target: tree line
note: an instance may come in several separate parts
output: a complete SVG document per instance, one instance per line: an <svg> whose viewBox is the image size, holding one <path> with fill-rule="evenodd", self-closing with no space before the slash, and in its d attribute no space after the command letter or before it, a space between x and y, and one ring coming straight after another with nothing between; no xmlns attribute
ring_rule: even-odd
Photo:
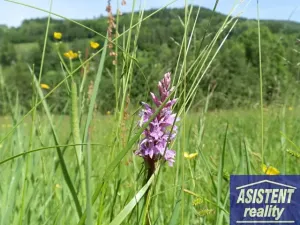
<svg viewBox="0 0 300 225"><path fill-rule="evenodd" d="M241 18L233 30L199 86L194 109L200 109L203 105L203 100L207 95L208 87L213 83L215 87L210 105L210 109L221 108L244 107L252 106L259 102L259 61L257 21ZM0 51L1 79L0 85L4 85L9 92L9 96L5 93L0 100L0 113L6 113L12 104L11 100L18 96L18 100L22 109L27 110L32 106L32 94L31 77L28 66L33 67L36 75L40 73L41 60L44 44L44 38L47 18L25 20L20 27L12 28L0 25ZM178 54L183 33L183 28L179 18L184 18L184 9L163 9L142 23L137 44L138 48L136 58L138 65L134 79L130 89L130 103L136 104L145 97L145 85L150 89L155 88L157 82L164 72L173 71L176 66ZM295 22L266 20L261 22L262 67L264 88L263 95L266 104L281 104L298 98L299 93L298 88L300 78L299 73L299 52L300 24ZM103 45L104 39L90 30L66 20L60 20L52 19L49 31L49 40L46 48L42 82L46 83L53 87L63 79L62 69L56 49L62 52L70 50L80 51L83 59L93 53L93 49L89 49L89 40L96 41ZM225 20L225 15L206 9L201 9L194 33L196 38L191 47L189 59L195 59L210 40L204 40L203 35L214 34ZM100 88L98 109L103 112L113 110L114 94L113 83L110 74L114 69L113 63L107 63L103 80ZM61 87L47 100L55 106L52 110L62 113L69 98L67 91ZM102 16L94 19L78 21L84 25L101 34L106 34L107 26L107 18ZM120 32L129 28L131 14L123 14L120 19L118 28ZM58 44L53 36L53 32L63 32L62 43ZM97 65L97 58L90 64L89 73L95 73ZM145 16L149 15L155 11L149 10L145 12ZM196 18L196 11L191 14L191 19ZM118 54L118 60L122 62L122 54ZM74 61L74 66L79 65L79 60ZM80 70L76 79L80 79ZM93 76L87 78L92 80Z"/></svg>

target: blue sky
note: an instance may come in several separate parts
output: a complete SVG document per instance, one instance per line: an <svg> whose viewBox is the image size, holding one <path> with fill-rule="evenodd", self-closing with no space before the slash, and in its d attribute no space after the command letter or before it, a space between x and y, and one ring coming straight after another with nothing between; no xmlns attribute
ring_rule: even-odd
<svg viewBox="0 0 300 225"><path fill-rule="evenodd" d="M108 0L53 0L53 4L52 11L63 16L74 19L83 19L96 17L101 14L106 16L105 7ZM300 0L260 0L260 17L263 19L268 19L287 20L290 16L292 14L291 20L300 22ZM0 0L0 24L5 24L9 26L19 26L24 19L43 17L47 16L46 13L10 2L4 0ZM248 4L249 0L219 0L219 4L217 11L227 14L236 2L243 2L236 11L236 14L243 11L243 16L249 18L256 18L256 0L252 0ZM14 0L27 4L42 8L48 10L50 5L50 0ZM172 0L142 0L143 3L146 9L153 8L159 8L168 3ZM192 4L200 5L208 8L212 8L214 4L215 0L186 0L187 1ZM131 10L133 0L127 0L127 5L120 8L122 12L127 12ZM170 7L182 7L186 1L184 0L176 0ZM122 0L111 0L114 13L115 11L117 2Z"/></svg>

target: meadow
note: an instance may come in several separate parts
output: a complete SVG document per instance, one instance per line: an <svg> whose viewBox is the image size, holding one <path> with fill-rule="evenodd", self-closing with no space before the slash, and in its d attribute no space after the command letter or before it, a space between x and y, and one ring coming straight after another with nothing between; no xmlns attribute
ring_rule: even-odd
<svg viewBox="0 0 300 225"><path fill-rule="evenodd" d="M201 13L200 8L186 4L184 17L180 19L182 28L176 64L171 67L159 68L159 74L149 78L156 86L135 82L148 74L135 77L143 63L137 60L139 33L144 21L151 20L151 16L144 17L143 10L133 13L130 21L123 30L117 30L118 20L108 7L108 33L101 33L67 18L60 17L98 35L104 43L100 45L94 41L90 43L94 53L85 58L78 52L61 52L63 31L49 34L57 41L51 51L56 53L60 80L53 85L46 84L42 67L48 61L45 57L51 21L51 11L45 26L44 46L38 70L32 65L27 65L27 78L31 94L28 98L29 110L22 106L21 94L12 95L4 78L9 68L0 69L0 91L6 114L0 117L0 224L31 224L87 224L109 225L125 224L168 225L183 224L229 224L229 183L231 174L269 174L264 165L271 168L278 174L299 174L300 119L298 115L297 96L286 92L281 101L275 104L264 104L264 79L260 39L260 20L257 21L257 50L259 62L257 66L257 99L246 107L232 107L228 109L209 108L213 104L216 85L212 81L206 90L199 88L212 69L214 60L238 22L238 17L229 14L215 33L203 34L206 40L197 55L192 46L199 37L195 35L196 20L190 19L193 11L198 17ZM153 158L143 152L141 157L134 153L141 150L142 140L146 137L149 145L150 135L144 130L151 130L154 122L165 117L171 120L163 123L168 129L160 128L166 136L164 151ZM105 103L109 110L98 110L104 100L98 94L110 89L114 90L113 100ZM169 166L165 155L169 148L176 151L173 166ZM141 103L130 102L132 90L138 90ZM166 87L164 74L171 71L171 87ZM113 84L102 89L102 81L109 78ZM150 96L150 91L160 97L159 101ZM27 46L20 46L23 52L28 52ZM147 102L151 107L150 111L143 102ZM153 15L160 12L162 8L153 12ZM177 116L165 115L170 112ZM66 44L70 49L74 44ZM202 92L201 100L197 92Z"/></svg>
<svg viewBox="0 0 300 225"><path fill-rule="evenodd" d="M261 166L262 158L260 150L260 135L258 131L260 127L259 110L250 110L234 110L204 113L191 113L186 122L186 134L181 132L174 144L177 154L176 162L172 168L164 165L154 187L151 197L150 214L157 224L179 224L181 220L185 224L228 224L229 212L229 174L264 174ZM30 150L39 150L25 156L29 146L31 121L27 121L20 125L12 136L1 145L1 159L8 159L12 156L19 156L6 162L1 161L1 175L3 179L1 183L1 224L77 224L79 219L74 203L60 167L54 141L51 137L51 128L42 114L36 133L33 137ZM132 199L141 191L143 180L143 161L132 153L139 146L134 146L118 164L115 171L111 172L92 208L93 224L109 224L117 215L122 218L119 214ZM290 155L286 150L295 148L294 144L299 145L297 109L279 108L266 109L265 132L265 163L278 168L282 174L299 174L298 159ZM91 143L91 169L90 180L93 193L98 189L110 159L118 154L117 150L113 148L115 138L112 128L115 121L113 116L109 115L105 116L98 115L92 120ZM84 180L80 175L74 146L66 145L61 146L69 174L77 191L78 197L81 205L85 205L86 198ZM54 116L55 126L62 142L66 144L72 129L69 116ZM124 218L123 224L141 224L140 216L143 206L140 202L134 209L123 212L129 216ZM10 131L13 123L10 117L1 117L1 135ZM196 157L190 159L185 157L181 146L183 138L186 142L185 152L198 153ZM293 140L294 142L287 141L281 131Z"/></svg>

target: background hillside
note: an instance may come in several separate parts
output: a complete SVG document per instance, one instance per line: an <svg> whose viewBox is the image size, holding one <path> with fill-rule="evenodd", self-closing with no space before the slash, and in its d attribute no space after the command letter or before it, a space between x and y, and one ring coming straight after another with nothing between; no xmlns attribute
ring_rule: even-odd
<svg viewBox="0 0 300 225"><path fill-rule="evenodd" d="M233 204L236 200L232 193L232 175L291 175L300 174L299 79L299 54L300 24L286 21L259 21L234 18L190 5L185 0L185 9L164 9L160 5L156 11L142 11L113 16L112 11L118 3L96 1L106 4L107 17L81 21L45 19L27 20L18 28L0 27L0 123L0 225L64 224L91 225L151 224L160 225L216 225L230 224L230 219L235 218ZM281 6L279 1L257 6L258 11ZM241 220L262 220L258 215L247 215L240 213ZM297 209L297 202L292 199L290 208ZM65 0L56 3L67 2L75 8L75 1ZM244 207L262 207L251 203ZM297 181L286 180L293 186ZM122 0L121 4L135 5ZM286 217L283 213L278 221ZM276 221L271 216L268 221ZM234 1L238 4L246 1Z"/></svg>
<svg viewBox="0 0 300 225"><path fill-rule="evenodd" d="M253 20L240 19L220 52L214 61L199 87L194 110L201 108L210 86L215 87L210 108L254 107L259 101L258 48L257 22ZM183 29L182 20L184 13L184 9L164 9L142 23L138 40L138 48L135 63L136 67L133 84L130 90L130 102L135 105L148 94L144 87L154 88L159 77L165 71L174 71L178 57ZM299 52L300 24L288 21L269 21L261 21L262 51L262 68L264 76L264 98L266 104L280 104L298 99L299 92L298 83L300 78L299 69ZM32 92L31 77L28 67L34 65L35 74L39 74L39 64L40 66L47 19L37 19L33 20L25 20L20 27L14 28L0 27L0 60L2 77L1 84L8 86L11 96L18 96L23 109L27 110L30 106ZM102 47L104 39L91 31L68 21L52 19L48 35L49 39L43 71L42 82L54 87L62 79L63 73L56 50L57 44L53 37L53 31L63 32L63 38L58 50L62 53L69 50L81 51L81 58L84 59L94 52L88 45L91 40L99 42ZM190 60L197 58L206 47L225 18L224 14L214 13L210 10L203 8L196 23L194 35L196 37L191 43ZM114 96L113 82L111 76L115 69L112 63L107 63L104 78L99 96L98 109L103 112L113 109L112 100ZM84 25L101 34L105 34L107 29L107 18L101 17L96 19L79 21ZM48 101L55 101L57 107L54 111L61 112L69 98L63 90L58 89ZM122 32L130 27L131 14L124 14L119 16L119 31ZM9 109L8 96L2 95L0 103L0 113L6 113ZM155 11L145 11L144 18ZM90 73L94 72L94 67L91 61ZM118 62L122 61L123 55L118 55ZM197 17L194 10L192 20ZM119 42L124 42L127 38L122 38ZM76 77L80 79L80 71ZM80 64L79 60L73 64ZM93 62L98 63L98 58ZM216 41L221 43L221 39Z"/></svg>

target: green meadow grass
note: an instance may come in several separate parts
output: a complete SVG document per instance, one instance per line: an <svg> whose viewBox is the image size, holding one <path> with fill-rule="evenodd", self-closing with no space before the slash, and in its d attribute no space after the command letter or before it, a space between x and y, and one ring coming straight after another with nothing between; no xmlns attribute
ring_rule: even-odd
<svg viewBox="0 0 300 225"><path fill-rule="evenodd" d="M62 65L64 77L56 86L47 91L40 89L40 82L44 74L42 70L37 75L29 64L29 73L32 77L32 109L25 114L19 109L18 96L9 96L12 114L0 118L0 224L43 224L109 224L113 225L122 224L229 224L229 174L263 174L261 166L263 162L279 169L282 174L299 174L298 158L287 155L287 149L298 152L299 140L299 126L296 108L289 110L290 106L264 107L261 100L260 109L238 109L226 111L209 112L207 109L214 93L207 93L206 103L198 113L192 111L193 103L199 85L238 19L227 17L217 33L209 36L211 40L195 58L187 61L193 41L196 22L190 20L191 11L196 10L199 16L201 9L186 5L185 10L185 17L181 18L183 35L177 64L172 73L173 84L175 88L171 95L175 95L179 99L175 109L181 119L179 123L179 132L175 141L171 146L177 153L175 167L169 167L163 162L159 162L155 173L145 182L146 169L142 159L134 155L143 131L167 101L167 99L146 124L137 128L139 106L130 106L134 110L127 111L127 97L139 62L136 61L138 35L143 22L152 16L144 17L143 10L132 14L131 24L126 24L118 37L112 40L115 52L123 56L122 60L111 73L114 83L116 106L111 115L99 115L94 110L98 100L97 93L102 91L99 87L107 60L108 51L107 46L109 40L105 35L84 27L91 32L95 33L104 40L104 46L96 53L100 58L98 69L93 76L94 85L88 99L86 95L88 90L84 89L86 80L74 79L77 71L84 69L94 56L83 62L75 69L71 60L67 64L58 51L58 60ZM70 100L65 104L69 114L55 115L51 112L52 106L47 105L47 98L60 88L66 88ZM45 36L44 45L46 47L51 13L50 9L48 22L45 26ZM184 158L184 152L199 153L194 159ZM4 84L1 88L1 93L10 94ZM42 54L41 69L44 62L45 48ZM17 3L31 8L40 9L21 3ZM76 21L70 20L80 26L84 26ZM62 15L55 15L67 20ZM163 9L156 10L152 15ZM125 119L125 113L130 115Z"/></svg>
<svg viewBox="0 0 300 225"><path fill-rule="evenodd" d="M152 219L158 224L168 224L176 213L176 207L185 207L185 213L183 217L184 224L215 224L218 207L224 208L222 224L228 224L229 201L228 197L229 183L228 174L263 174L261 167L260 138L259 130L260 124L259 110L232 110L207 113L201 145L197 145L202 124L198 120L203 117L202 113L190 113L187 120L187 134L180 134L173 148L180 152L180 139L186 139L186 151L190 153L198 152L197 156L192 159L183 158L183 152L178 154L174 167L163 166L162 170L152 195L152 200L150 212ZM18 224L20 220L20 211L23 206L22 224L77 224L78 220L73 202L58 163L58 158L54 148L47 148L41 151L22 156L1 164L1 214L2 224ZM108 224L124 207L142 186L143 180L141 170L143 162L140 158L135 157L133 152L137 147L136 143L117 167L119 168L111 174L109 180L106 184L105 193L101 193L101 200L96 200L93 212L94 219L102 215L99 224ZM285 135L291 137L295 144L299 145L299 126L296 110L288 111L283 117L281 108L266 108L265 123L265 162L279 169L282 174L299 174L298 160L293 157L288 157L284 160L287 149L295 149L293 145L287 141L283 145L281 132L285 126ZM94 118L91 135L92 151L91 175L92 191L96 189L110 158L110 154L113 149L112 142L113 134L111 128L115 122L113 116L104 116L98 115ZM27 147L30 122L18 126L18 131L10 139L1 145L1 159L6 159L17 154L28 151ZM84 181L80 180L74 146L68 146L63 153L71 177L78 192L78 196L81 204L85 203L86 195L82 192L81 185ZM43 146L56 146L51 137L51 129L47 123L40 123L41 130L37 132L32 145L34 150ZM71 131L70 118L66 116L55 116L55 125L59 136L66 140ZM218 174L224 146L224 138L227 124L228 128L224 155L223 182L219 188ZM0 117L1 125L0 132L1 136L11 129L12 123L10 117ZM139 224L138 207L130 213L123 224ZM180 200L180 192L185 189L185 202ZM200 197L202 204L194 206L192 202ZM220 206L217 205L217 191L221 192ZM178 212L174 224L181 220ZM183 182L179 181L184 170L185 176ZM41 116L41 121L47 120ZM28 168L24 170L27 162ZM27 179L23 179L27 173Z"/></svg>

